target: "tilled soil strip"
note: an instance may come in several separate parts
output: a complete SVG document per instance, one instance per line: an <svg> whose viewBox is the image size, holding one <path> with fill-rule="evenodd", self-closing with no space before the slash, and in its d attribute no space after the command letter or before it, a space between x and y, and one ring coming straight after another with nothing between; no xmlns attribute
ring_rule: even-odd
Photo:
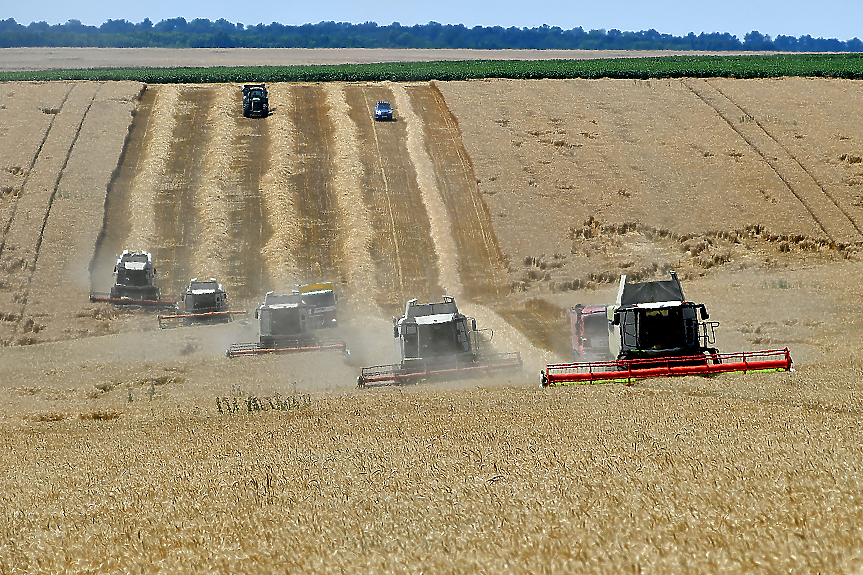
<svg viewBox="0 0 863 575"><path fill-rule="evenodd" d="M210 126L203 120L214 103L215 91L212 87L182 86L175 115L176 121L162 187L156 192L155 205L155 237L159 240L152 250L155 267L160 274L159 283L163 297L173 297L185 288L192 272L193 255L197 245L198 209L196 202L197 187L201 178L207 149L206 144L210 137Z"/></svg>
<svg viewBox="0 0 863 575"><path fill-rule="evenodd" d="M113 282L112 272L118 255L125 249L132 249L127 242L134 218L132 212L132 194L134 182L137 174L141 169L148 129L157 91L151 88L144 90L136 108L132 126L125 144L119 169L108 187L103 230L99 240L91 270L91 284L94 292L108 292Z"/></svg>
<svg viewBox="0 0 863 575"><path fill-rule="evenodd" d="M233 118L238 104L236 96L237 92L233 86L221 84L207 87L212 90L212 95L204 96L209 105L199 108L199 116L196 121L207 125L206 133L191 144L202 149L201 169L189 172L190 179L188 184L194 195L195 215L194 231L187 249L192 255L186 277L177 278L182 282L179 294L193 278L204 279L214 278L229 286L233 286L233 279L230 275L230 263L234 258L237 239L230 234L229 213L233 208L238 182L238 175L233 170L234 160L240 152L234 145L235 124Z"/></svg>
<svg viewBox="0 0 863 575"><path fill-rule="evenodd" d="M302 283L329 280L341 283L343 278L340 263L342 256L342 244L339 237L336 193L333 188L333 129L328 116L329 112L325 88L319 85L299 85L291 89L294 98L295 150L298 166L292 178L294 193L294 204L301 234L299 240L294 246L294 254Z"/></svg>
<svg viewBox="0 0 863 575"><path fill-rule="evenodd" d="M392 90L383 86L347 86L345 92L351 120L356 124L358 141L366 144L358 146L363 169L361 179L363 191L363 201L369 214L373 235L369 248L376 272L376 299L379 307L390 316L401 310L408 299L417 298L423 301L431 301L441 297L442 289L438 283L437 259L430 233L430 226L415 172L407 152L406 122L397 117L395 122L376 122L373 117L376 101L394 101Z"/></svg>
<svg viewBox="0 0 863 575"><path fill-rule="evenodd" d="M108 184L118 165L137 100L143 87L140 83L114 82L102 86L87 114L55 195L46 224L23 320L19 327L19 337L28 327L36 340L41 341L100 334L108 326L92 322L101 315L100 306L89 303L89 268L103 224Z"/></svg>
<svg viewBox="0 0 863 575"><path fill-rule="evenodd" d="M166 172L172 148L177 120L175 116L179 103L180 85L163 85L148 88L156 93L150 118L147 124L139 166L135 172L130 195L130 219L126 243L122 249L153 251L161 240L157 235L155 208L157 194L164 184L163 179ZM109 221L106 226L113 226Z"/></svg>
<svg viewBox="0 0 863 575"><path fill-rule="evenodd" d="M447 208L448 216L458 251L458 270L465 296L479 303L486 303L490 299L497 299L509 292L504 284L505 273L487 209L478 189L470 160L461 140L457 122L450 112L439 90L434 85L416 85L406 88L415 111L425 125L427 152L433 164L438 190Z"/></svg>
<svg viewBox="0 0 863 575"><path fill-rule="evenodd" d="M527 335L532 342L548 350L566 351L565 337L549 336L562 321L562 312L550 306L517 307L510 299L506 281L506 274L487 208L476 184L476 178L467 152L462 142L457 122L449 110L440 91L433 85L412 85L406 88L416 113L426 128L426 147L433 166L437 187L445 205L457 249L459 276L464 295L471 301L497 313L501 318ZM509 326L498 326L499 331L512 331Z"/></svg>
<svg viewBox="0 0 863 575"><path fill-rule="evenodd" d="M296 195L293 190L294 181L293 174L297 166L294 151L296 147L293 125L294 111L294 100L288 84L273 84L268 86L271 114L266 120L270 146L266 158L268 167L260 182L262 207L266 220L265 226L271 231L261 244L259 260L266 279L263 291L283 291L298 281L299 274L293 255L293 245L301 233L295 205ZM255 297L263 298L262 293Z"/></svg>
<svg viewBox="0 0 863 575"><path fill-rule="evenodd" d="M231 170L236 180L231 189L227 191L228 211L228 227L232 250L228 265L228 274L230 278L230 291L235 302L251 302L260 299L269 288L269 278L261 256L261 249L267 242L271 234L271 229L265 216L261 190L263 177L269 168L269 126L273 117L263 118L246 118L242 116L240 91L232 86L234 105L230 111L233 118L233 144L234 156L231 163ZM284 111L274 109L274 114L283 114Z"/></svg>
<svg viewBox="0 0 863 575"><path fill-rule="evenodd" d="M12 343L19 326L28 295L30 282L38 257L44 229L54 197L85 117L100 86L96 83L75 84L49 132L19 198L15 216L7 233L3 253L0 257L0 268L4 273L5 290L0 291L0 314L4 320L0 324L0 344L5 345Z"/></svg>

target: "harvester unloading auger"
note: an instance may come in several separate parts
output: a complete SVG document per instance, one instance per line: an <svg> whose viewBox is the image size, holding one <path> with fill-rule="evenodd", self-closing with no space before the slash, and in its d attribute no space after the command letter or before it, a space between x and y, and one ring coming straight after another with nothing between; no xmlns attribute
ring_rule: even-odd
<svg viewBox="0 0 863 575"><path fill-rule="evenodd" d="M135 252L125 250L118 258L113 271L114 277L114 283L109 293L91 292L90 297L90 302L106 302L122 307L145 307L157 309L177 309L177 301L160 299L159 288L155 285L156 270L152 262L151 254L145 251Z"/></svg>
<svg viewBox="0 0 863 575"><path fill-rule="evenodd" d="M346 352L346 343L342 339L318 337L317 332L324 328L336 326L335 309L327 310L330 306L322 305L313 297L306 295L308 293L316 294L322 290L316 289L305 292L301 290L306 286L301 287L289 294L278 295L273 292L268 292L263 303L256 309L255 316L259 321L259 341L255 343L237 343L230 346L226 353L229 358L245 355L258 355L274 353L293 353L309 351L329 350Z"/></svg>
<svg viewBox="0 0 863 575"><path fill-rule="evenodd" d="M453 297L444 296L442 302L419 304L415 298L407 302L404 317L393 319L393 331L398 353L401 359L399 363L364 367L357 379L358 387L363 388L375 385L388 385L410 383L433 378L460 378L500 371L521 369L522 361L519 352L488 354L484 353L483 347L492 340L493 332L489 329L478 330L475 319L467 317L459 312Z"/></svg>
<svg viewBox="0 0 863 575"><path fill-rule="evenodd" d="M686 301L677 275L671 271L671 280L627 283L625 275L621 276L616 304L606 307L605 315L608 328L608 348L605 360L547 365L541 373L542 386L609 381L630 383L637 379L681 375L705 375L717 373L764 371L790 371L792 363L789 348L747 352L721 353L714 347L717 322L709 321L705 305ZM588 327L587 322L595 322L602 316L601 309L592 309L586 314L576 306L572 322L574 349L589 330L593 335L590 348L593 354L601 353L601 329L597 326Z"/></svg>
<svg viewBox="0 0 863 575"><path fill-rule="evenodd" d="M227 293L215 278L208 280L199 280L194 277L180 298L184 305L182 313L167 315L158 315L159 328L187 326L197 323L213 323L230 321L234 315L245 314L245 310L228 311Z"/></svg>

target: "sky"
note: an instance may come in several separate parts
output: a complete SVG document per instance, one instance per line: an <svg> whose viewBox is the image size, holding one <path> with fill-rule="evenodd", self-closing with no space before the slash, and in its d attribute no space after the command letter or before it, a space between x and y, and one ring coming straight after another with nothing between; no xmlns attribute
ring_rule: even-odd
<svg viewBox="0 0 863 575"><path fill-rule="evenodd" d="M0 7L0 20L14 18L20 25L43 21L56 25L75 18L87 25L99 25L110 19L121 19L137 23L148 17L153 23L166 19L182 17L189 21L199 17L214 20L223 18L233 23L251 24L278 22L289 26L326 21L360 23L372 21L385 26L397 21L404 26L434 22L468 26L536 27L545 24L566 29L574 28L631 31L654 29L661 33L679 36L694 33L728 32L742 40L746 33L755 30L773 37L779 35L836 38L844 41L855 37L863 39L863 2L859 0L804 1L798 0L727 0L706 2L702 0L523 0L519 2L504 0L438 0L429 2L399 1L315 0L251 3L241 0L149 0L141 2L106 2L102 0L42 0L38 2L15 2L4 0L6 7Z"/></svg>

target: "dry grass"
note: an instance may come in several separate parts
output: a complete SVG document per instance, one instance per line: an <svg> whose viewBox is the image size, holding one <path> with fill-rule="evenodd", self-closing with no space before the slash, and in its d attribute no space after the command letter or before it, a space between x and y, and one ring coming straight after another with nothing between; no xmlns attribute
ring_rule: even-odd
<svg viewBox="0 0 863 575"><path fill-rule="evenodd" d="M488 388L443 392L422 389L341 396L317 396L287 411L219 413L212 408L128 408L109 417L39 418L2 429L0 539L0 572L263 572L604 572L854 572L863 567L860 408L856 387L819 390L813 375L781 375L657 381L631 388L604 386L561 389Z"/></svg>

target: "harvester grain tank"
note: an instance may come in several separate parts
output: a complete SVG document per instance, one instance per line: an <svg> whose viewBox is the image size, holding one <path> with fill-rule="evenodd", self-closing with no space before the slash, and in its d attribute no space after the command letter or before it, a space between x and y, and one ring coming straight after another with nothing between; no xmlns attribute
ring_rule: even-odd
<svg viewBox="0 0 863 575"><path fill-rule="evenodd" d="M131 306L161 308L176 308L176 301L160 299L159 289L155 282L156 274L156 269L153 264L151 254L145 251L136 252L126 250L118 257L113 271L114 282L109 294L91 292L90 300L94 302L106 302L121 306Z"/></svg>
<svg viewBox="0 0 863 575"><path fill-rule="evenodd" d="M263 303L256 309L255 316L259 321L259 341L255 343L242 343L232 344L226 353L229 358L241 355L258 355L268 353L292 353L304 351L329 350L346 351L346 343L341 339L317 337L316 332L321 325L315 313L315 306L303 300L303 296L298 290L288 294L276 294L272 292L267 293Z"/></svg>
<svg viewBox="0 0 863 575"><path fill-rule="evenodd" d="M608 308L610 360L547 365L541 373L541 381L544 386L549 385L601 381L619 381L628 383L641 378L677 375L709 374L736 371L791 371L791 359L789 349L781 349L721 354L715 345L715 329L720 323L710 320L705 305L686 301L677 275L671 271L671 279L627 284L625 275L621 276L616 304Z"/></svg>
<svg viewBox="0 0 863 575"><path fill-rule="evenodd" d="M364 367L357 381L359 387L416 382L420 380L436 377L448 377L457 378L496 371L520 369L522 364L519 352L489 354L483 349L494 337L491 329L477 329L476 320L460 313L454 299L445 295L442 302L419 304L417 298L407 302L404 315L400 318L393 318L393 331L399 363Z"/></svg>
<svg viewBox="0 0 863 575"><path fill-rule="evenodd" d="M321 283L299 285L297 290L300 294L303 302L312 307L312 318L316 324L316 328L333 328L338 326L337 307L337 297L334 291L334 287L332 282L319 282Z"/></svg>
<svg viewBox="0 0 863 575"><path fill-rule="evenodd" d="M170 315L158 315L159 324L161 328L183 325L187 326L196 323L213 323L230 321L234 315L247 313L243 310L228 311L228 295L221 284L214 278L207 280L200 280L193 278L180 299L183 303L182 313Z"/></svg>

